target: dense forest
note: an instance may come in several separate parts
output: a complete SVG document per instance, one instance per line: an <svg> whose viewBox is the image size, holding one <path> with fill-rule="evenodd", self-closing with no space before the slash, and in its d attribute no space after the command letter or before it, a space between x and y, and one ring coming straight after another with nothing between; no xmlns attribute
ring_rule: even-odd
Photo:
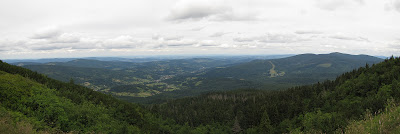
<svg viewBox="0 0 400 134"><path fill-rule="evenodd" d="M79 85L75 85L73 80L66 82L62 82L24 68L8 64L0 61L0 132L25 133L57 133L62 132L87 133L198 133L329 133L353 132L359 130L366 132L398 132L397 126L400 122L396 113L399 109L396 105L400 96L400 58L391 57L378 64L368 65L343 74L333 80L329 80L311 85L300 86L278 91L268 91L249 89L210 93L198 96L168 101L167 103L142 106L137 104L121 101L113 97ZM382 126L382 122L388 123Z"/></svg>
<svg viewBox="0 0 400 134"><path fill-rule="evenodd" d="M315 132L332 133L344 129L350 121L363 119L365 114L376 113L384 110L390 100L398 103L400 95L400 59L392 57L379 64L367 65L366 66L343 74L332 81L328 80L324 82L318 83L312 85L300 86L281 91L241 90L224 92L210 93L196 97L187 98L170 101L164 104L147 106L150 110L161 115L172 118L180 124L186 124L193 127L215 124L226 127L235 126L238 132L253 133L260 133L264 132L273 133L284 133L301 131L306 132Z"/></svg>

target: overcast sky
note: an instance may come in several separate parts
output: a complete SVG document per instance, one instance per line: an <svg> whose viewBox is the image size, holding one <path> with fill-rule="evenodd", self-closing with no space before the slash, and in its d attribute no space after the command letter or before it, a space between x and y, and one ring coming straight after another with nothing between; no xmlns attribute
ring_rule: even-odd
<svg viewBox="0 0 400 134"><path fill-rule="evenodd" d="M382 56L400 55L400 0L0 0L0 59L9 59L102 56L166 55L192 54L196 55L217 54L287 54L340 52L354 54L384 55Z"/></svg>

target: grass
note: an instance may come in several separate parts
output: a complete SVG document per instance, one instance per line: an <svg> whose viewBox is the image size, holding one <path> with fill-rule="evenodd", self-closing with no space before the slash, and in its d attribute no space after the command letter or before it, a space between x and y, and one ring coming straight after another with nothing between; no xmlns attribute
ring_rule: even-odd
<svg viewBox="0 0 400 134"><path fill-rule="evenodd" d="M378 133L383 134L400 133L400 106L396 106L392 101L389 106L386 108L384 112L371 114L371 113L366 114L366 116L364 120L350 123L345 129L344 133L355 134L362 134L373 133L371 134ZM339 132L337 133L341 133L343 132Z"/></svg>
<svg viewBox="0 0 400 134"><path fill-rule="evenodd" d="M0 134L45 134L50 132L44 131L37 131L29 121L24 118L18 117L14 117L12 114L0 105ZM23 116L21 113L19 116Z"/></svg>
<svg viewBox="0 0 400 134"><path fill-rule="evenodd" d="M322 67L326 68L331 67L332 63L323 63L325 64L320 64L316 66L318 67Z"/></svg>
<svg viewBox="0 0 400 134"><path fill-rule="evenodd" d="M270 60L269 62L272 66L273 67L269 70L270 76L270 78L275 77L280 75L275 71L275 66Z"/></svg>

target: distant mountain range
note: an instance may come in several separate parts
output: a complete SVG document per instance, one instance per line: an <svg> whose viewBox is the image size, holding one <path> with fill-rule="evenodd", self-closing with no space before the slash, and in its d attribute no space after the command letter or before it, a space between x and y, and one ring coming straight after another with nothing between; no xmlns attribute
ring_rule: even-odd
<svg viewBox="0 0 400 134"><path fill-rule="evenodd" d="M52 62L42 63L22 62L12 63L42 73L59 80L66 81L73 79L75 83L91 88L97 91L108 93L129 101L147 103L162 102L168 99L195 95L212 91L232 90L242 88L251 88L269 90L283 89L297 85L301 85L314 83L336 78L340 74L368 64L371 65L383 61L383 59L366 55L352 55L340 53L332 53L328 54L304 54L287 57L288 56L254 57L224 57L202 58L179 59L143 62L131 62L115 60L109 61L104 61L89 59L76 59L65 62Z"/></svg>
<svg viewBox="0 0 400 134"><path fill-rule="evenodd" d="M15 65L17 63L25 63L30 64L35 63L35 64L39 63L60 62L67 62L79 59L97 60L100 61L113 61L130 62L134 62L138 63L156 61L170 60L181 59L205 58L218 59L227 59L234 58L238 60L242 60L261 59L269 59L282 58L286 57L293 56L293 54L284 54L280 55L238 55L234 56L222 55L198 56L194 55L193 56L189 55L174 55L152 56L142 56L120 57L92 57L70 58L54 58L32 59L3 59L4 62L11 63Z"/></svg>
<svg viewBox="0 0 400 134"><path fill-rule="evenodd" d="M376 57L365 55L352 55L340 53L332 53L328 54L303 54L285 58L266 60L255 60L250 62L232 66L224 68L216 68L205 73L199 76L208 78L213 77L224 77L247 80L260 82L271 81L278 82L295 83L302 84L306 83L308 84L327 79L335 78L339 74L343 73L367 64L371 65L382 61L382 59Z"/></svg>

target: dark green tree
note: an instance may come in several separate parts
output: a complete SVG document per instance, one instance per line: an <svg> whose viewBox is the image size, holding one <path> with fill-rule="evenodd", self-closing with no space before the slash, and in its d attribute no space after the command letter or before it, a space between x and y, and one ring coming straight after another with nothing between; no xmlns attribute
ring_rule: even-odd
<svg viewBox="0 0 400 134"><path fill-rule="evenodd" d="M236 134L240 133L242 130L242 128L241 128L238 120L236 116L232 129L233 133Z"/></svg>
<svg viewBox="0 0 400 134"><path fill-rule="evenodd" d="M267 112L265 110L263 114L264 115L262 115L259 127L259 132L262 133L268 134L273 133L274 133L274 129L272 125L271 126L271 121L269 117Z"/></svg>

